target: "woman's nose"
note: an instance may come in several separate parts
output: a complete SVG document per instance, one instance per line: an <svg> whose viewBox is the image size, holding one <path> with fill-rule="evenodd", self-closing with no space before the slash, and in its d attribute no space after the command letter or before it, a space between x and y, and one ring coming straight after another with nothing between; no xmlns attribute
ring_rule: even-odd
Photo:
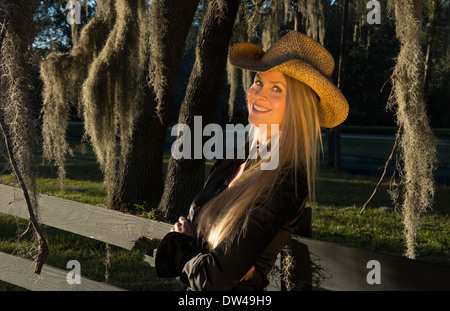
<svg viewBox="0 0 450 311"><path fill-rule="evenodd" d="M267 95L267 90L263 87L259 89L255 92L255 97L258 99L266 98L268 94Z"/></svg>

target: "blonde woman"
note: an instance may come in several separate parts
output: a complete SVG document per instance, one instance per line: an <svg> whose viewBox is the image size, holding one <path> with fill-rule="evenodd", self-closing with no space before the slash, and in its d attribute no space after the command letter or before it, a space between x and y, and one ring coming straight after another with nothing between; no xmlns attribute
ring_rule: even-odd
<svg viewBox="0 0 450 311"><path fill-rule="evenodd" d="M334 127L346 119L348 112L348 104L341 92L330 80L334 67L334 61L330 53L317 42L299 32L290 31L265 52L255 45L248 43L235 44L230 50L229 61L236 67L256 72L254 82L248 91L247 98L249 114L248 121L256 127L270 129L272 124L278 125L279 163L274 170L261 170L262 159L230 159L218 160L213 167L203 189L194 200L187 218L181 217L169 234L162 240L157 252L156 263L157 274L162 277L178 277L188 290L263 290L268 283L266 276L272 268L277 255L284 247L295 229L309 194L314 194L314 182L319 148L321 144L321 127ZM268 129L269 145L272 133Z"/></svg>

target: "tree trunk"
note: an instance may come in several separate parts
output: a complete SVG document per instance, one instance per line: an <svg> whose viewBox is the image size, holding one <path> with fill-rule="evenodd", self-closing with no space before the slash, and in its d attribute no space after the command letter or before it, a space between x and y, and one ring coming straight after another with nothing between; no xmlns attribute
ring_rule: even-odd
<svg viewBox="0 0 450 311"><path fill-rule="evenodd" d="M424 77L424 98L426 102L427 100L428 92L431 75L432 59L432 54L435 42L436 32L436 24L438 16L438 9L437 0L431 0L429 6L430 11L429 15L429 19L430 29L428 34L426 52L425 60Z"/></svg>
<svg viewBox="0 0 450 311"><path fill-rule="evenodd" d="M178 123L188 125L190 129L194 129L194 116L202 116L203 125L213 122L222 85L224 81L229 42L231 38L234 23L239 5L239 1L231 0L215 0L209 2L205 18L197 41L196 54L196 60L189 81L185 97L180 109L180 113ZM182 214L187 214L190 205L195 196L201 189L204 183L204 176L205 162L203 156L202 159L170 159L163 197L158 207L171 221Z"/></svg>
<svg viewBox="0 0 450 311"><path fill-rule="evenodd" d="M450 5L447 5L446 9L445 20L447 23L445 27L443 28L445 29L444 32L445 33L443 42L442 43L442 57L447 57L448 49L448 39L450 31L449 32L450 26Z"/></svg>
<svg viewBox="0 0 450 311"><path fill-rule="evenodd" d="M294 1L294 30L298 32L303 32L302 29L302 15L299 1L301 1L302 0L298 0Z"/></svg>
<svg viewBox="0 0 450 311"><path fill-rule="evenodd" d="M327 167L330 168L340 168L341 164L341 144L340 140L341 136L341 130L339 125L335 127L327 129L328 148Z"/></svg>
<svg viewBox="0 0 450 311"><path fill-rule="evenodd" d="M341 131L339 124L336 128L327 129L328 146L328 150L327 167L340 168L341 164ZM344 0L343 14L342 15L341 29L340 52L338 68L338 80L337 85L340 90L343 91L343 76L345 45L346 37L346 33L348 14L348 0Z"/></svg>
<svg viewBox="0 0 450 311"><path fill-rule="evenodd" d="M141 204L145 202L151 207L157 207L162 194L163 186L163 156L166 133L172 108L173 94L180 63L184 49L187 36L199 1L160 0L152 2L153 9L158 10L158 20L152 21L151 31L160 31L158 60L161 66L159 77L163 76L165 80L165 86L146 81L151 70L148 63L146 69L142 75L139 88L136 97L135 121L129 150L123 154L120 160L116 184L112 200L111 208L120 210L133 209L136 203ZM154 52L150 57L157 57ZM161 96L156 98L156 92ZM156 18L156 14L151 17Z"/></svg>

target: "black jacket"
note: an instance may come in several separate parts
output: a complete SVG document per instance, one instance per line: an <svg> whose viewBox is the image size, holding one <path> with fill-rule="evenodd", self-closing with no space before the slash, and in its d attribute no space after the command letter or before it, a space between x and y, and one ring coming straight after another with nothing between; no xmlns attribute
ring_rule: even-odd
<svg viewBox="0 0 450 311"><path fill-rule="evenodd" d="M157 276L162 277L179 277L181 282L185 284L188 290L262 290L267 286L268 282L266 277L272 268L278 254L285 246L293 232L296 228L308 194L305 172L297 172L297 189L295 189L294 172L292 172L279 182L274 193L266 203L250 215L247 225L247 230L236 239L226 251L220 245L211 251L207 251L201 248L202 242L181 233L172 232L165 236L158 248L155 261ZM224 159L216 162L212 169L203 189L194 200L191 205L188 218L195 228L196 216L204 204L226 188L244 160L234 160ZM254 264L255 270L252 277L246 281L239 281Z"/></svg>

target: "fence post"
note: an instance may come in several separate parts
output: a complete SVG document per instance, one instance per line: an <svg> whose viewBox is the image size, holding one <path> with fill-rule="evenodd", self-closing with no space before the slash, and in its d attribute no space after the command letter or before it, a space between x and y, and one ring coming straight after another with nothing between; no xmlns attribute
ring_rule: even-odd
<svg viewBox="0 0 450 311"><path fill-rule="evenodd" d="M290 291L294 290L299 291L308 291L312 290L311 283L312 285L312 278L311 267L308 248L304 245L296 242L291 239L281 254L280 266L281 270L281 291ZM312 234L312 211L311 207L305 206L299 220L299 223L296 232L293 234L304 237L311 238ZM299 279L304 280L311 280L311 282L303 283L298 281Z"/></svg>
<svg viewBox="0 0 450 311"><path fill-rule="evenodd" d="M311 238L312 236L312 211L311 207L307 206L305 206L303 210L302 214L299 220L299 225L298 223L297 232L294 234L304 237Z"/></svg>

